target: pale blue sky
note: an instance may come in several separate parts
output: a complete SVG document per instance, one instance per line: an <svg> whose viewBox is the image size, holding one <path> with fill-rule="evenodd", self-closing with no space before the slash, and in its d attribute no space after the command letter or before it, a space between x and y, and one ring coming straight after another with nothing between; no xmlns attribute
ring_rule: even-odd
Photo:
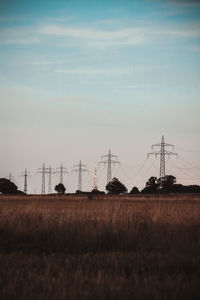
<svg viewBox="0 0 200 300"><path fill-rule="evenodd" d="M151 144L159 142L163 133L168 142L176 145L184 150L176 149L186 161L198 167L200 152L190 152L186 150L200 150L199 134L200 60L200 1L130 1L126 0L92 1L19 1L0 0L0 99L1 139L0 176L6 176L10 171L15 175L17 183L21 188L22 180L17 176L26 166L33 174L30 183L30 190L40 192L40 179L35 172L44 162L56 168L62 161L69 169L81 159L90 168L90 177L85 178L85 189L90 189L93 170L102 154L107 153L109 148L118 155L124 169L116 169L116 175L129 187L136 185L143 186L149 175L158 175L158 161L152 161L155 166L148 175L146 170L136 181L134 176L138 171L136 166L145 159ZM200 184L199 168L189 174L188 167L183 165L179 160L174 167L169 161L170 172L177 176L179 182ZM99 186L103 189L107 173L101 169L102 177L99 181ZM69 191L75 189L76 178L67 179L72 183L67 185Z"/></svg>

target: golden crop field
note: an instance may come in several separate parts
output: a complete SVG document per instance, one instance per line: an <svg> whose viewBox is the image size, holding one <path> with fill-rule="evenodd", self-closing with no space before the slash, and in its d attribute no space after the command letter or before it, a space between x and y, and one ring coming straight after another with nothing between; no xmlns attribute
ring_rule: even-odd
<svg viewBox="0 0 200 300"><path fill-rule="evenodd" d="M111 299L115 300L122 299L153 299L157 300L164 299L200 299L200 195L120 196L61 196L57 195L47 196L12 196L0 195L0 299L5 300L12 299L29 300L38 299L81 300L92 299L103 300Z"/></svg>

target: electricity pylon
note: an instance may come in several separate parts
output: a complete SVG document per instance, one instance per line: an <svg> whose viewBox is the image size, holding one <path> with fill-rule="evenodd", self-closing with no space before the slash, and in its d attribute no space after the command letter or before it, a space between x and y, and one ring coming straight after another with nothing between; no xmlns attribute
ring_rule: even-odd
<svg viewBox="0 0 200 300"><path fill-rule="evenodd" d="M55 174L56 172L50 165L49 168L48 167L46 173L49 175L48 180L48 194L51 194L52 192L51 184L52 174Z"/></svg>
<svg viewBox="0 0 200 300"><path fill-rule="evenodd" d="M73 173L74 172L78 173L78 190L81 191L82 191L82 173L85 172L90 172L86 169L87 167L87 166L82 164L81 161L82 160L80 160L78 165L74 165L74 168L79 168L77 169L73 169L71 172Z"/></svg>
<svg viewBox="0 0 200 300"><path fill-rule="evenodd" d="M70 172L68 172L66 167L63 167L62 163L60 166L61 167L59 167L55 169L59 171L56 172L60 174L60 183L63 184L63 182L64 174L68 173Z"/></svg>
<svg viewBox="0 0 200 300"><path fill-rule="evenodd" d="M109 151L107 155L103 155L102 154L101 159L107 158L108 159L99 162L98 164L104 163L103 164L105 165L106 164L108 165L107 172L107 185L112 179L112 164L120 164L120 162L116 160L113 160L112 157L117 158L118 160L118 156L111 154L110 148Z"/></svg>
<svg viewBox="0 0 200 300"><path fill-rule="evenodd" d="M178 154L167 150L164 148L168 147L172 147L173 151L174 149L174 145L168 144L164 142L164 136L162 136L162 138L161 143L155 144L154 143L151 147L153 151L154 147L160 147L160 150L158 151L151 152L147 154L148 158L150 155L155 155L155 157L160 156L160 178L164 177L165 175L165 164L166 162L165 157L168 156L170 158L171 155L176 155L174 156L178 157Z"/></svg>
<svg viewBox="0 0 200 300"><path fill-rule="evenodd" d="M25 170L20 176L20 177L24 177L24 193L27 194L28 190L28 184L27 179L30 175L29 171L28 173L26 167Z"/></svg>
<svg viewBox="0 0 200 300"><path fill-rule="evenodd" d="M11 174L11 171L7 177L7 179L11 181L12 182L16 181L15 180L14 176Z"/></svg>
<svg viewBox="0 0 200 300"><path fill-rule="evenodd" d="M97 190L97 170L95 166L94 177L94 182L93 189L96 190Z"/></svg>
<svg viewBox="0 0 200 300"><path fill-rule="evenodd" d="M43 162L43 167L38 169L39 171L36 173L41 173L42 175L42 181L41 194L45 194L45 174L48 173L48 168L45 168L45 164Z"/></svg>

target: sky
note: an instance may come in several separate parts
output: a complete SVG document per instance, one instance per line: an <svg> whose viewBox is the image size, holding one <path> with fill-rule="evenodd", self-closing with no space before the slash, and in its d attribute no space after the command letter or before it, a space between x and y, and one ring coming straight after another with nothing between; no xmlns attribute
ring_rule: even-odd
<svg viewBox="0 0 200 300"><path fill-rule="evenodd" d="M113 166L112 175L119 178L129 189L135 185L142 189L150 176L159 176L159 159L152 156L147 160L147 153L151 151L151 145L160 142L163 134L167 143L175 145L174 151L179 154L178 159L172 157L166 161L166 173L177 177L177 182L185 184L200 184L200 141L199 137L200 119L200 1L168 0L109 0L105 1L87 0L60 0L56 1L48 0L0 0L0 152L0 177L7 177L11 172L18 187L23 190L23 178L19 176L26 167L31 175L28 181L28 189L30 193L41 193L41 174L37 173L42 164L56 168L62 163L70 171L65 176L64 183L68 192L74 192L77 188L77 175L70 172L79 161L88 166L89 174L83 175L83 190L91 190L93 185L94 168L97 167L98 188L104 190L106 182L106 166L98 165L102 155L107 154L109 149L117 156L122 165ZM59 181L59 174L53 174L52 187Z"/></svg>

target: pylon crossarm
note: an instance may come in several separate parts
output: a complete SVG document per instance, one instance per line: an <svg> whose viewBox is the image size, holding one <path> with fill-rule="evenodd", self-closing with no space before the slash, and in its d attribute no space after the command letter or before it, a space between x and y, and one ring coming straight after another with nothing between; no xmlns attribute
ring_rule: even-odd
<svg viewBox="0 0 200 300"><path fill-rule="evenodd" d="M102 155L101 158L107 158L109 156L107 155Z"/></svg>
<svg viewBox="0 0 200 300"><path fill-rule="evenodd" d="M167 155L174 155L178 157L178 154L170 151L165 150L164 154L165 153Z"/></svg>
<svg viewBox="0 0 200 300"><path fill-rule="evenodd" d="M174 149L174 145L166 143L165 142L165 146L173 147Z"/></svg>
<svg viewBox="0 0 200 300"><path fill-rule="evenodd" d="M160 151L154 151L156 152L151 152L147 154L148 159L150 155L157 155L155 156L160 155Z"/></svg>
<svg viewBox="0 0 200 300"><path fill-rule="evenodd" d="M108 161L101 161L97 163L99 164L103 163L104 164L108 163Z"/></svg>
<svg viewBox="0 0 200 300"><path fill-rule="evenodd" d="M157 144L153 144L151 147L152 151L154 147L160 147L162 145L159 143Z"/></svg>
<svg viewBox="0 0 200 300"><path fill-rule="evenodd" d="M80 165L75 165L73 166L74 168L82 166L81 167L85 166L83 167L85 167L87 166L82 164Z"/></svg>

